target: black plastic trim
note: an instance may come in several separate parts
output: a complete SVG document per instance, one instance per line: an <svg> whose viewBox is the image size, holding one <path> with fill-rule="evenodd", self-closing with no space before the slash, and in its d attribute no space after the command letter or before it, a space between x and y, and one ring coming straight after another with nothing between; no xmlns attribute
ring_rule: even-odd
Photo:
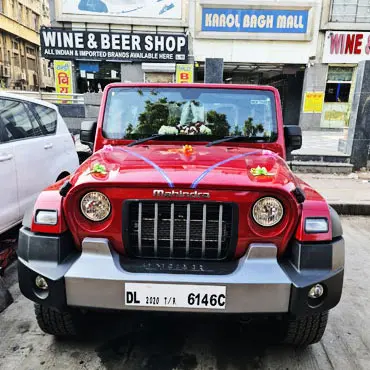
<svg viewBox="0 0 370 370"><path fill-rule="evenodd" d="M330 206L329 207L330 214L332 226L332 237L333 239L339 237L340 237L343 235L343 231L340 218L338 214L334 208Z"/></svg>
<svg viewBox="0 0 370 370"><path fill-rule="evenodd" d="M71 188L72 188L72 184L68 181L66 181L61 187L59 191L59 194L63 197L65 197L68 193Z"/></svg>
<svg viewBox="0 0 370 370"><path fill-rule="evenodd" d="M292 285L289 309L289 313L294 316L304 316L316 313L327 311L333 308L339 303L342 292L344 272L344 267L335 271L325 270L311 270L297 271L292 264L286 261L280 265L292 281ZM323 297L316 300L313 300L308 297L309 290L316 284L322 284L325 290Z"/></svg>
<svg viewBox="0 0 370 370"><path fill-rule="evenodd" d="M289 248L290 250L289 256L290 262L294 265L296 269L301 270L307 270L311 269L320 270L331 270L333 261L333 250L336 246L337 243L342 243L342 237L339 237L329 242L309 242L303 243L296 240L292 241Z"/></svg>
<svg viewBox="0 0 370 370"><path fill-rule="evenodd" d="M40 261L55 262L59 264L63 262L68 256L77 252L76 248L75 248L71 234L67 232L60 235L50 234L40 234L34 233L25 227L20 228L18 246L17 252L18 256L26 261Z"/></svg>
<svg viewBox="0 0 370 370"><path fill-rule="evenodd" d="M35 284L35 280L38 275L42 275L27 266L20 261L18 261L18 274L19 284L20 290L24 296L34 302L47 306L59 309L62 309L67 306L66 298L65 283L64 277L57 280L53 280L43 276L46 280L49 288L47 294L43 293L47 296L43 300L38 292Z"/></svg>

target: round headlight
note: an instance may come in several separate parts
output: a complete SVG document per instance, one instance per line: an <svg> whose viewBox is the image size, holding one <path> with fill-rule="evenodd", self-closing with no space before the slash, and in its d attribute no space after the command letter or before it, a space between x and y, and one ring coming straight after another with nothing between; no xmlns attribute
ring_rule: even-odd
<svg viewBox="0 0 370 370"><path fill-rule="evenodd" d="M258 225L265 227L271 227L279 223L283 217L284 211L282 203L276 199L272 197L265 197L260 199L254 204L253 209L253 218Z"/></svg>
<svg viewBox="0 0 370 370"><path fill-rule="evenodd" d="M81 211L86 218L92 221L98 222L102 221L108 217L111 211L111 205L109 199L103 194L99 192L90 192L85 194L81 200L80 208L81 206Z"/></svg>

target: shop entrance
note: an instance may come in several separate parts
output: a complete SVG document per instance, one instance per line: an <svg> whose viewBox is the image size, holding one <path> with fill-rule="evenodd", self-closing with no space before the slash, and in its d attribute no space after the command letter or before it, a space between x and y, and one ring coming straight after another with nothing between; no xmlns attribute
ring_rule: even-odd
<svg viewBox="0 0 370 370"><path fill-rule="evenodd" d="M224 63L224 73L223 77L224 83L241 84L245 84L268 85L273 86L278 89L282 102L283 116L285 125L298 125L299 122L304 75L305 65L260 64L256 65L252 64ZM200 63L199 67L195 69L196 82L204 82L204 63Z"/></svg>
<svg viewBox="0 0 370 370"><path fill-rule="evenodd" d="M97 62L93 63L87 62L76 62L77 88L77 93L82 93L93 92L97 93L103 91L106 85L110 83L117 82L121 81L121 63Z"/></svg>
<svg viewBox="0 0 370 370"><path fill-rule="evenodd" d="M325 93L323 108L320 127L322 128L339 129L348 127L350 115L351 105L353 98L353 89L355 78L355 68L351 66L337 66L329 65Z"/></svg>

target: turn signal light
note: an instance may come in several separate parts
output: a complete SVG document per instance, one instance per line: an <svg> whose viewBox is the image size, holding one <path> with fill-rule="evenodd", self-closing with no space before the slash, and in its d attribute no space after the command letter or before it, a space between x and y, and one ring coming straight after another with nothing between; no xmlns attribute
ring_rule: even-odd
<svg viewBox="0 0 370 370"><path fill-rule="evenodd" d="M328 220L325 218L306 218L305 221L305 232L308 233L327 233L329 230Z"/></svg>

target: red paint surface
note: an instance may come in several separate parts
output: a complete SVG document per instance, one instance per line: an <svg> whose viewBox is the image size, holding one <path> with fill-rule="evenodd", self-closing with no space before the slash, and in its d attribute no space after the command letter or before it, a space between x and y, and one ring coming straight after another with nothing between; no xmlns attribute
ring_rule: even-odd
<svg viewBox="0 0 370 370"><path fill-rule="evenodd" d="M64 179L59 181L46 189L40 194L35 204L34 209L31 231L35 232L53 234L61 234L67 230L67 226L65 222L64 214L62 204L63 199L59 193L60 187L71 177L69 176ZM56 210L58 214L58 223L55 225L43 225L35 223L35 216L37 210Z"/></svg>

